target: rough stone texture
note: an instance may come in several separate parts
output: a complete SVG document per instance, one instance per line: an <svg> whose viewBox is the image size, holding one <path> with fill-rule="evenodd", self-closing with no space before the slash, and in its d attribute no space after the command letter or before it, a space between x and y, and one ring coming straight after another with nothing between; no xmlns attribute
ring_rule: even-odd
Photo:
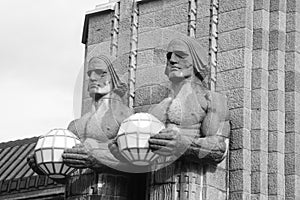
<svg viewBox="0 0 300 200"><path fill-rule="evenodd" d="M286 28L286 14L282 12L271 12L270 15L270 24L269 31L277 30L285 32Z"/></svg>
<svg viewBox="0 0 300 200"><path fill-rule="evenodd" d="M289 51L293 51L300 52L300 42L299 44L300 38L300 33L298 32L288 32L290 33L286 33L286 51L291 52Z"/></svg>
<svg viewBox="0 0 300 200"><path fill-rule="evenodd" d="M284 70L285 72L285 64L286 60L285 57L285 53L281 51L277 50L271 50L273 51L269 51L269 70L279 70L283 72Z"/></svg>
<svg viewBox="0 0 300 200"><path fill-rule="evenodd" d="M254 194L259 194L261 193L266 195L268 190L267 188L268 184L268 181L267 176L259 172L252 172L251 175L251 193Z"/></svg>
<svg viewBox="0 0 300 200"><path fill-rule="evenodd" d="M229 104L228 102L229 109L240 108L245 107L250 108L250 106L249 106L251 103L250 93L247 93L244 88L240 88L231 90L230 91L227 95L228 100Z"/></svg>
<svg viewBox="0 0 300 200"><path fill-rule="evenodd" d="M286 60L286 64L285 67L286 71L295 71L300 72L300 65L297 64L300 63L300 53L296 52L287 52L285 55Z"/></svg>
<svg viewBox="0 0 300 200"><path fill-rule="evenodd" d="M254 50L259 49L263 49L267 50L269 46L269 39L268 41L269 36L269 32L261 28L257 29L256 28L253 32L253 48Z"/></svg>
<svg viewBox="0 0 300 200"><path fill-rule="evenodd" d="M226 12L242 8L248 7L250 5L246 3L252 2L249 0L223 0L219 2L219 7L220 13Z"/></svg>
<svg viewBox="0 0 300 200"><path fill-rule="evenodd" d="M287 13L294 12L298 12L299 14L300 10L300 2L296 0L287 0L287 7L286 11Z"/></svg>
<svg viewBox="0 0 300 200"><path fill-rule="evenodd" d="M286 18L286 32L289 33L287 32L299 31L300 29L300 21L298 20L300 16L299 17L299 13L287 13Z"/></svg>
<svg viewBox="0 0 300 200"><path fill-rule="evenodd" d="M151 50L144 50L138 51L137 56L137 64L139 67L139 69L146 67L151 67L153 65L154 53L154 49L149 49Z"/></svg>
<svg viewBox="0 0 300 200"><path fill-rule="evenodd" d="M220 37L218 43L219 41L219 48L220 52L227 51L239 48L248 47L252 48L252 32L247 29L239 29L228 32L220 33L219 36Z"/></svg>
<svg viewBox="0 0 300 200"><path fill-rule="evenodd" d="M251 148L250 137L250 133L248 129L240 128L242 129L236 129L231 131L230 140L230 150L246 149L250 150Z"/></svg>
<svg viewBox="0 0 300 200"><path fill-rule="evenodd" d="M297 92L286 92L285 97L285 108L287 112L291 112L298 111L300 110L300 94Z"/></svg>
<svg viewBox="0 0 300 200"><path fill-rule="evenodd" d="M272 30L274 31L270 31L269 44L269 49L272 50L277 50L284 51L285 49L285 38L286 36L284 32L282 31L276 30Z"/></svg>
<svg viewBox="0 0 300 200"><path fill-rule="evenodd" d="M268 131L261 129L257 129L259 130L251 130L251 150L256 151L262 151L267 152L268 150L268 146L266 145L268 142Z"/></svg>
<svg viewBox="0 0 300 200"><path fill-rule="evenodd" d="M268 0L255 0L254 3L254 11L258 10L262 10L269 11L270 9L270 1Z"/></svg>
<svg viewBox="0 0 300 200"><path fill-rule="evenodd" d="M253 13L253 28L256 29L263 28L267 29L267 28L269 25L269 12L265 10L263 10L259 9L261 10L255 10ZM257 2L258 2L258 0L254 1ZM265 2L267 2L266 0Z"/></svg>
<svg viewBox="0 0 300 200"><path fill-rule="evenodd" d="M229 200L276 200L280 199L295 200L300 199L300 164L299 160L300 150L300 52L300 0L219 0L218 50L217 59L217 91L221 91L227 95L231 118L230 150L229 169L224 161L218 165L216 173L207 173L207 186L204 191L205 197L209 199L226 199L226 186L230 189ZM137 66L137 87L135 103L135 112L147 111L152 104L159 103L168 93L166 89L156 84L168 82L163 72L166 64L165 52L166 46L171 39L187 34L188 26L188 0L152 0L139 2L139 20ZM91 32L87 49L87 59L96 54L110 54L110 34L111 24L108 12L100 16L105 19L102 23L106 27L98 31L99 20L94 20L94 27ZM210 7L211 0L197 0L196 38L208 52L210 39L209 37ZM126 53L127 59L130 49L131 0L121 1L120 32L118 38L118 56ZM87 93L83 94L83 114L89 106L89 100ZM226 171L219 170L219 167L229 170L229 185L224 182ZM121 67L122 78L126 79L126 67ZM128 66L130 59L124 60L124 66Z"/></svg>
<svg viewBox="0 0 300 200"><path fill-rule="evenodd" d="M243 68L243 67L251 65L251 57L247 56L244 55L248 53L249 54L250 53L248 49L240 48L238 49L232 50L224 52L220 52L218 55L218 69L217 67L218 72L220 72L234 69Z"/></svg>
<svg viewBox="0 0 300 200"><path fill-rule="evenodd" d="M267 108L268 104L267 98L268 96L267 91L264 89L254 89L256 90L252 90L252 91L251 108L254 109L258 110L256 111L262 110Z"/></svg>
<svg viewBox="0 0 300 200"><path fill-rule="evenodd" d="M266 110L262 109L253 109L251 113L252 122L251 124L251 128L254 130L261 129L266 130L268 125L268 116Z"/></svg>
<svg viewBox="0 0 300 200"><path fill-rule="evenodd" d="M233 171L230 171L229 176L229 184L230 192L241 191L244 193L250 193L250 188L248 187L252 184L251 183L250 171L244 170L237 170Z"/></svg>
<svg viewBox="0 0 300 200"><path fill-rule="evenodd" d="M210 5L211 1L209 0L200 0L202 1L197 1L197 16L198 18L209 17L210 15Z"/></svg>
<svg viewBox="0 0 300 200"><path fill-rule="evenodd" d="M251 76L250 71L247 70L243 68L239 69L222 72L221 72L217 74L217 78L219 81L217 84L218 91L225 90L229 90L234 89L241 88L245 86L245 82L250 79ZM250 86L247 87L250 88Z"/></svg>
<svg viewBox="0 0 300 200"><path fill-rule="evenodd" d="M230 11L231 12L222 13L221 17L219 22L220 24L218 28L220 33L229 31L241 28L251 28L252 24L252 18L246 15L245 16L246 8L241 8L241 9Z"/></svg>
<svg viewBox="0 0 300 200"><path fill-rule="evenodd" d="M184 22L186 22L188 18L188 4L180 4L180 5L172 7L172 8L165 9L161 11L157 11L155 15L155 25L158 27L164 27L173 25L178 24Z"/></svg>
<svg viewBox="0 0 300 200"><path fill-rule="evenodd" d="M147 68L137 69L136 74L136 86L137 88L143 85L148 84L157 84L162 83L167 81L167 78L164 73L165 69L165 66L154 66L156 67Z"/></svg>
<svg viewBox="0 0 300 200"><path fill-rule="evenodd" d="M270 75L267 70L261 69L253 69L252 72L252 90L259 89L267 90L268 88L268 76L270 76Z"/></svg>
<svg viewBox="0 0 300 200"><path fill-rule="evenodd" d="M231 150L229 155L230 159L229 170L241 170L245 168L245 166L251 166L251 160L249 159L251 156L251 152L249 150L245 149L240 149L238 150Z"/></svg>
<svg viewBox="0 0 300 200"><path fill-rule="evenodd" d="M137 89L135 92L134 106L136 107L137 106L150 105L150 89L152 89L148 86L149 87L145 87Z"/></svg>
<svg viewBox="0 0 300 200"><path fill-rule="evenodd" d="M103 42L111 39L112 25L111 23L112 13L109 11L105 12L104 12L100 15L93 16L89 18L88 40L88 45L90 45Z"/></svg>
<svg viewBox="0 0 300 200"><path fill-rule="evenodd" d="M238 109L234 109L230 110L231 117L232 121L231 120L232 124L231 128L234 129L239 129L244 127L246 128L250 128L251 126L251 122L249 120L251 117L251 111L249 109L239 108Z"/></svg>
<svg viewBox="0 0 300 200"><path fill-rule="evenodd" d="M268 70L268 60L269 60L268 58L269 52L265 50L257 49L259 50L253 50L252 63L252 69L255 69L260 68L266 70Z"/></svg>
<svg viewBox="0 0 300 200"><path fill-rule="evenodd" d="M278 110L282 112L286 111L285 110L285 96L283 91L279 90L272 90L274 91L269 91L269 97L268 102L269 100L269 110Z"/></svg>
<svg viewBox="0 0 300 200"><path fill-rule="evenodd" d="M197 31L196 32L196 38L206 37L209 36L209 30L210 26L209 25L210 21L210 17L204 17L202 18L198 18L196 24L196 30L199 30Z"/></svg>
<svg viewBox="0 0 300 200"><path fill-rule="evenodd" d="M296 80L299 80L300 76L300 72L294 71L287 71L285 74L285 88L286 92L291 92L293 91L300 92L300 82Z"/></svg>
<svg viewBox="0 0 300 200"><path fill-rule="evenodd" d="M272 70L270 71L269 72L269 82L268 86L269 90L277 90L284 91L284 72L276 70Z"/></svg>

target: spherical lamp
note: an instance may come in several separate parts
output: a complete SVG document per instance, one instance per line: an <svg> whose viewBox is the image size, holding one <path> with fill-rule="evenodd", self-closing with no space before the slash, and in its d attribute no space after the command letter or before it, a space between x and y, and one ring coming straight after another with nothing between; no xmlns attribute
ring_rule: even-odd
<svg viewBox="0 0 300 200"><path fill-rule="evenodd" d="M51 178L59 179L64 178L69 174L75 170L75 169L64 164L62 160L62 154L66 148L71 148L77 144L80 144L80 139L70 131L65 129L54 129L44 135L40 136L36 145L34 152L37 164L40 169Z"/></svg>
<svg viewBox="0 0 300 200"><path fill-rule="evenodd" d="M150 136L156 134L160 131L165 128L164 124L156 118L150 114L146 113L136 113L123 121L119 129L117 137L118 146L121 153L128 161L135 165L144 166L148 165L152 163L158 158L158 155L152 152L149 148L148 139L149 141Z"/></svg>

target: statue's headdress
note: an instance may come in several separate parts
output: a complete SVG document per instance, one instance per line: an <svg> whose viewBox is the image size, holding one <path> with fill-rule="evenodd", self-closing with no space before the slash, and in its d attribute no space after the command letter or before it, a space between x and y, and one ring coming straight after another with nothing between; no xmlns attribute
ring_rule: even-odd
<svg viewBox="0 0 300 200"><path fill-rule="evenodd" d="M188 37L181 37L183 38L179 38L172 40L169 44L169 46L173 44L171 43L179 40L186 44L189 50L190 54L192 58L193 64L194 69L196 73L196 76L202 81L205 79L208 74L209 69L208 68L208 55L204 49L199 43L199 42L192 38Z"/></svg>

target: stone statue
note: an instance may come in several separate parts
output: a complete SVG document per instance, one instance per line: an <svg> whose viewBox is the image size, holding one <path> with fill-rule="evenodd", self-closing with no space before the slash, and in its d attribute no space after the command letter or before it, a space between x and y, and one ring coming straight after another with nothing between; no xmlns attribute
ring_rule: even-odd
<svg viewBox="0 0 300 200"><path fill-rule="evenodd" d="M91 168L95 170L103 168L103 164L110 166L115 164L118 162L110 152L108 148L110 141L116 137L120 125L123 120L132 114L132 110L130 109L123 103L122 98L127 91L126 85L120 81L112 65L112 62L106 56L92 57L88 64L88 68L87 72L89 79L88 89L90 97L92 97L92 110L80 118L73 121L69 124L68 129L75 134L81 139L82 144L71 149L66 149L63 155L63 161L68 165L75 168Z"/></svg>
<svg viewBox="0 0 300 200"><path fill-rule="evenodd" d="M107 167L105 165L111 166L119 162L110 152L108 148L111 139L116 137L120 124L123 120L132 114L132 111L123 102L122 98L127 91L127 86L119 80L118 76L115 71L109 58L105 56L100 56L89 59L87 74L89 78L88 90L89 94L92 99L92 110L80 118L73 121L69 124L68 129L80 138L83 143L70 149L66 149L63 155L63 161L68 165L75 168L91 168L97 171ZM37 167L35 158L32 153L27 159L30 166L36 173L43 175L44 173ZM56 179L57 182L64 183L65 180ZM100 149L92 154L90 151L94 149Z"/></svg>
<svg viewBox="0 0 300 200"><path fill-rule="evenodd" d="M165 72L171 83L171 95L160 103L152 108L149 112L161 121L165 123L166 127L158 134L149 138L149 145L151 150L161 155L167 156L174 155L178 158L182 155L196 161L203 159L216 163L221 161L224 157L228 145L226 143L229 136L230 127L229 122L229 113L226 98L220 94L209 90L204 86L203 81L207 76L208 72L207 65L207 57L205 52L198 42L191 38L185 38L175 39L170 42L167 51L167 64Z"/></svg>

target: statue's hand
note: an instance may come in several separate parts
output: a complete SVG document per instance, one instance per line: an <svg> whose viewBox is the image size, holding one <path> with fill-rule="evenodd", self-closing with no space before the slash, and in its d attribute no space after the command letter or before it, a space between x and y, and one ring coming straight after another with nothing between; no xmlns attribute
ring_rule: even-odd
<svg viewBox="0 0 300 200"><path fill-rule="evenodd" d="M112 140L108 145L108 147L113 156L117 159L122 162L128 162L123 156L120 152L119 149L118 145L116 140Z"/></svg>
<svg viewBox="0 0 300 200"><path fill-rule="evenodd" d="M83 169L84 168L94 168L97 162L95 158L90 154L82 144L80 144L73 147L74 148L65 149L64 153L62 154L63 160L64 163L69 166L75 168Z"/></svg>
<svg viewBox="0 0 300 200"><path fill-rule="evenodd" d="M187 137L186 136L182 136L177 128L167 128L162 130L157 134L152 136L151 136L149 140L149 146L152 151L156 153L164 156L168 156L172 155L179 156L183 154L187 149L192 141Z"/></svg>
<svg viewBox="0 0 300 200"><path fill-rule="evenodd" d="M39 175L45 175L45 173L39 168L38 168L36 160L34 153L31 153L27 158L27 162L31 169Z"/></svg>

